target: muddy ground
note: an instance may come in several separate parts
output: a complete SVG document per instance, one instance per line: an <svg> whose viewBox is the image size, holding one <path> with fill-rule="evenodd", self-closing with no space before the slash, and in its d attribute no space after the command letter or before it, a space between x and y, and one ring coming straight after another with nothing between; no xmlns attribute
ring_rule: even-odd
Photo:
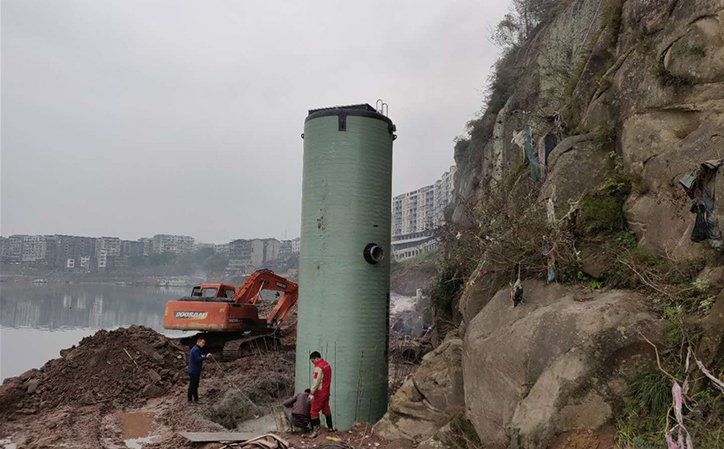
<svg viewBox="0 0 724 449"><path fill-rule="evenodd" d="M284 433L284 425L270 416L280 416L282 401L293 394L294 350L294 321L293 317L282 332L281 346L275 351L224 363L211 360L205 361L200 388L201 405L188 405L186 397L188 377L185 371L188 349L148 328L137 326L110 331L101 331L82 340L79 345L61 352L61 357L47 362L43 367L6 380L0 388L0 441L9 440L19 448L116 448L141 447L149 449L205 447L193 445L178 435L178 431L225 431L241 429L260 432L275 431L299 448L316 447L331 442L325 433L313 441ZM389 443L372 435L371 426L362 425L331 436L361 447L405 448L400 442Z"/></svg>

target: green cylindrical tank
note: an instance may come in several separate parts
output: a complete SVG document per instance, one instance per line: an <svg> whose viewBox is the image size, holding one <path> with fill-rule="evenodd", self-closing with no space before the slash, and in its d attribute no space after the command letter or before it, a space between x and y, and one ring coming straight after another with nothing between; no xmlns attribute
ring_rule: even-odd
<svg viewBox="0 0 724 449"><path fill-rule="evenodd" d="M333 371L330 402L335 426L343 431L356 422L376 422L387 410L388 369L387 365L391 244L391 205L392 149L395 128L391 120L367 104L310 110L304 127L303 185L299 275L299 300L296 359L296 391L311 387L313 369L308 355L316 349L330 364Z"/></svg>

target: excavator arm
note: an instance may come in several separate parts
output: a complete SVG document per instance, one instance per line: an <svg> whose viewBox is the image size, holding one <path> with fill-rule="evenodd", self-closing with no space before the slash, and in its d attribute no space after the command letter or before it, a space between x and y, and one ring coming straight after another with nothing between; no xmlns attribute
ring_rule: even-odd
<svg viewBox="0 0 724 449"><path fill-rule="evenodd" d="M267 323L271 325L277 322L284 320L292 307L296 304L298 296L298 285L276 274L270 270L258 270L250 275L240 287L232 298L233 303L255 305L259 298L259 294L264 290L283 292L282 296L272 311L266 318Z"/></svg>

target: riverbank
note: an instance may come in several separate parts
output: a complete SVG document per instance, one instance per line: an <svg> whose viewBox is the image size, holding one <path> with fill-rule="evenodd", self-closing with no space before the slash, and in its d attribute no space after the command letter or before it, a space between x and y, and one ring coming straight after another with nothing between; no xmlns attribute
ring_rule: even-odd
<svg viewBox="0 0 724 449"><path fill-rule="evenodd" d="M61 353L61 357L49 361L41 367L7 379L0 388L0 439L6 447L42 448L60 446L79 449L143 447L148 449L169 447L182 448L196 447L177 433L183 431L197 432L242 431L259 434L275 432L297 447L307 447L329 442L325 433L311 441L288 433L280 421L281 402L293 394L295 332L294 319L282 331L281 345L277 350L223 363L219 354L205 363L200 390L201 405L193 406L186 403L187 376L185 371L188 349L148 328L137 326L110 331L100 331ZM380 449L412 447L405 442L388 442L374 436L371 425L359 425L347 432L339 432L333 436L357 446L369 443Z"/></svg>

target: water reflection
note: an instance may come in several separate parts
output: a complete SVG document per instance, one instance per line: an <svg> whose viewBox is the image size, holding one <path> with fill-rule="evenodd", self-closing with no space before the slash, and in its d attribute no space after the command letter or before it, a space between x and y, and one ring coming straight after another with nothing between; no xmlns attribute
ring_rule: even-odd
<svg viewBox="0 0 724 449"><path fill-rule="evenodd" d="M49 284L1 283L0 288L0 378L17 375L33 367L40 367L48 360L59 356L59 351L75 344L81 339L100 329L113 329L136 324L146 326L165 333L162 326L163 313L166 301L180 297L187 293L187 288L145 288L95 284L68 285L64 284Z"/></svg>
<svg viewBox="0 0 724 449"><path fill-rule="evenodd" d="M96 329L108 329L135 324L144 325L161 332L164 307L167 300L177 298L185 294L187 289L148 288L124 287L111 285L19 284L3 284L0 288L0 327L29 328L55 330L85 328Z"/></svg>

